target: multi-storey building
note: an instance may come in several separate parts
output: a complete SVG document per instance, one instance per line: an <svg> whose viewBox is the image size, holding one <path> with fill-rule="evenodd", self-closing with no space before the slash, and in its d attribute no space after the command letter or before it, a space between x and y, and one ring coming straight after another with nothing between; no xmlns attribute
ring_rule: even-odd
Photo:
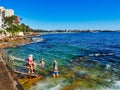
<svg viewBox="0 0 120 90"><path fill-rule="evenodd" d="M0 7L0 29L4 28L3 27L4 21L4 9L5 11L4 7Z"/></svg>
<svg viewBox="0 0 120 90"><path fill-rule="evenodd" d="M18 16L15 16L14 24L17 25L18 25L19 20L18 22Z"/></svg>
<svg viewBox="0 0 120 90"><path fill-rule="evenodd" d="M12 9L5 9L5 17L10 17L14 15L14 10Z"/></svg>
<svg viewBox="0 0 120 90"><path fill-rule="evenodd" d="M5 9L4 7L0 7L0 30L4 28L4 18L6 17L10 17L14 15L14 10L12 9ZM16 21L13 23L17 24L18 17L16 17Z"/></svg>
<svg viewBox="0 0 120 90"><path fill-rule="evenodd" d="M2 27L2 15L0 13L0 30Z"/></svg>

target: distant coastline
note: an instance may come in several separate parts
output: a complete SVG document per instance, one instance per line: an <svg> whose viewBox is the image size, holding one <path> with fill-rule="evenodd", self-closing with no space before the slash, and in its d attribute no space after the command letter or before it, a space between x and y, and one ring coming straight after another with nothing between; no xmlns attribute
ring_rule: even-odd
<svg viewBox="0 0 120 90"><path fill-rule="evenodd" d="M97 32L120 32L120 30L41 30L37 29L32 31L36 32L40 32L42 34L46 33L44 34L57 33L76 33L79 32L77 33L82 32L94 32L92 33Z"/></svg>

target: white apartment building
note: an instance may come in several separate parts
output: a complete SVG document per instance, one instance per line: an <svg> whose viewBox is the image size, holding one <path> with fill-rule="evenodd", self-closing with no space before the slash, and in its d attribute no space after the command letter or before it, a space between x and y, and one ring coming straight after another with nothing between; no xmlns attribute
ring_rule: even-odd
<svg viewBox="0 0 120 90"><path fill-rule="evenodd" d="M3 27L3 23L5 22L3 22L4 16L4 9L5 11L4 7L0 7L0 31Z"/></svg>
<svg viewBox="0 0 120 90"><path fill-rule="evenodd" d="M5 9L5 17L10 17L14 15L14 10L12 9Z"/></svg>
<svg viewBox="0 0 120 90"><path fill-rule="evenodd" d="M0 29L2 29L2 17L0 13Z"/></svg>
<svg viewBox="0 0 120 90"><path fill-rule="evenodd" d="M0 7L0 14L6 9L4 7Z"/></svg>
<svg viewBox="0 0 120 90"><path fill-rule="evenodd" d="M0 30L4 28L4 18L6 17L10 17L14 15L14 10L12 9L5 9L5 8L0 6Z"/></svg>

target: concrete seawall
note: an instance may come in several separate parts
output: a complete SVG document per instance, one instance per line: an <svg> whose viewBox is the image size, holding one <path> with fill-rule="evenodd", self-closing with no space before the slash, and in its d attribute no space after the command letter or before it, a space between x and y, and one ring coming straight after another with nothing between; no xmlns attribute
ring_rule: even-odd
<svg viewBox="0 0 120 90"><path fill-rule="evenodd" d="M15 81L15 76L14 78L11 74L15 72L12 72L5 62L2 57L2 55L0 52L0 90L23 90L23 89L19 83L18 83L16 79Z"/></svg>

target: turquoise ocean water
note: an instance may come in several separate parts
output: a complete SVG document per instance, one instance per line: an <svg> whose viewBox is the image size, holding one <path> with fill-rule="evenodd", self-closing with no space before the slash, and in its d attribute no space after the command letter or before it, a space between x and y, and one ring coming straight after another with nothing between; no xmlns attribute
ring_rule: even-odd
<svg viewBox="0 0 120 90"><path fill-rule="evenodd" d="M42 81L39 81L36 85L29 89L32 90L62 90L62 88L68 85L71 85L74 80L80 79L84 71L84 69L87 73L91 68L95 68L95 71L90 71L92 72L96 72L91 74L90 75L94 76L98 69L98 72L99 70L98 77L100 72L104 70L104 73L108 72L111 76L105 81L113 81L112 85L111 87L106 85L107 86L100 87L101 89L99 90L120 90L120 81L119 83L120 77L120 32L101 32L93 33L87 32L83 32L81 33L71 33L51 34L44 34L40 36L32 37L30 38L41 38L41 37L45 40L42 42L36 42L18 47L12 48L7 48L5 49L9 55L13 55L13 56L25 59L29 56L27 55L33 54L34 59L39 63L41 58L44 58L45 60L46 72L48 71L49 72L43 75L45 75L46 79ZM50 74L49 71L53 70L52 69L53 59L56 58L58 62L58 66L60 67L61 72L58 73L63 77L66 71L65 67L73 71L67 71L68 73L71 72L75 74L74 78L61 78L54 81L50 78ZM79 86L78 86L73 90L81 90ZM81 69L74 69L75 67ZM101 84L97 84L97 85L102 86ZM84 67L83 71L81 68L83 68ZM87 72L86 69L85 68L87 68Z"/></svg>

